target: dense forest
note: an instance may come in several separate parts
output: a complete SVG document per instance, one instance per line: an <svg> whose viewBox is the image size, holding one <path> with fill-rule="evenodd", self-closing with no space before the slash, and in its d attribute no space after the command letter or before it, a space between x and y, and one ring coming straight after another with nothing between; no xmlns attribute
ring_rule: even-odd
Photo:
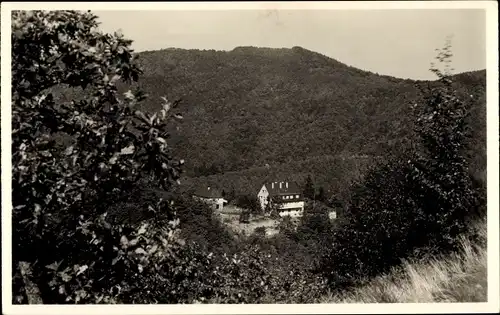
<svg viewBox="0 0 500 315"><path fill-rule="evenodd" d="M12 17L12 299L16 304L37 303L315 303L329 293L350 290L402 263L400 259L457 252L464 235L474 240L471 223L486 217L485 166L485 71L452 75L447 65L454 49L448 41L438 54L438 64L430 67L438 79L431 82L403 80L362 71L302 48L280 49L241 47L228 52L171 49L134 54L130 40L119 34L104 34L98 30L97 17L91 12L63 11L16 11ZM305 181L309 188L323 186L322 199L331 206L333 196L343 204L343 212L338 220L329 220L322 206L309 206L297 226L283 218L277 235L268 238L258 233L245 236L233 234L218 218L211 208L182 193L191 186L209 182L241 194L268 177Z"/></svg>
<svg viewBox="0 0 500 315"><path fill-rule="evenodd" d="M161 96L182 100L183 123L173 135L171 142L175 155L186 160L186 176L196 180L184 180L185 185L207 183L228 190L235 189L238 193L253 192L267 179L288 178L302 183L308 174L312 174L317 184L325 187L333 195L344 195L346 187L363 174L363 170L388 155L402 152L404 147L415 145L411 106L422 99L422 91L430 82L398 79L353 68L326 56L298 47L278 49L249 47L238 47L230 51L168 49L138 53L138 62L145 71L136 85L149 94L149 100L142 105L144 110L155 110ZM470 141L470 157L478 176L485 170L485 70L455 75L456 90L469 101L473 134Z"/></svg>

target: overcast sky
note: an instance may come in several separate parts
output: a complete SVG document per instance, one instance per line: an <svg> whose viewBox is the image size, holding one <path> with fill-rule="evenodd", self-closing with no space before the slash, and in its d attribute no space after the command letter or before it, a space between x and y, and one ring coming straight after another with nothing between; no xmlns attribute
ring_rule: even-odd
<svg viewBox="0 0 500 315"><path fill-rule="evenodd" d="M267 11L263 10L189 11L93 11L99 17L102 31L111 32L121 29L127 38L134 40L133 47L136 51L153 50L171 47L193 49L231 50L238 46L276 47L277 48L298 46L321 53L345 63L362 69L403 78L422 79L434 78L428 69L436 54L435 49L443 46L447 36L453 35L453 67L459 72L482 69L486 68L485 35L485 11L469 9L414 10L283 10Z"/></svg>

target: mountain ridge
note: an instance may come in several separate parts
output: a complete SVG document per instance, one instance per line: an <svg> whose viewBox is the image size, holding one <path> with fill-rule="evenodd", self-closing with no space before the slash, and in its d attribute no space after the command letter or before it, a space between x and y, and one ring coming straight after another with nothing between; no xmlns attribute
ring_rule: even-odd
<svg viewBox="0 0 500 315"><path fill-rule="evenodd" d="M247 46L237 46L230 50L226 49L195 49L172 47L162 48L162 49L138 51L134 53L139 56L145 54L167 51L174 52L188 52L190 51L203 53L204 52L227 53L251 53L255 54L259 52L267 51L272 52L300 51L314 54L322 58L328 59L347 67L356 69L367 73L389 78L400 80L405 80L417 82L430 82L435 80L409 78L399 77L387 74L379 73L353 66L343 62L335 58L322 53L318 52L299 46L294 46L290 48L284 47ZM462 74L485 72L487 69L478 69L474 70L469 70L453 74L454 76L458 76Z"/></svg>
<svg viewBox="0 0 500 315"><path fill-rule="evenodd" d="M334 191L354 180L347 170L340 173L330 168L346 168L357 174L355 164L335 165L324 161L329 170L321 171L303 161L316 160L322 156L347 156L354 155L383 156L396 153L415 138L412 129L413 119L409 106L422 100L420 89L438 83L434 81L403 79L381 75L349 66L332 58L300 47L286 48L260 48L245 46L228 51L181 49L166 49L138 53L138 62L145 71L136 85L151 96L143 105L143 110L158 110L160 97L165 96L170 99L184 99L181 107L185 120L179 131L174 133L170 141L175 155L186 160L186 175L189 180L212 178L217 182L226 182L224 174L241 172L266 165L280 165L279 170L269 176L279 176L299 180L312 173L321 183ZM462 96L474 95L475 99L471 104L474 112L474 137L480 140L473 144L475 149L483 147L485 136L485 120L476 118L485 113L485 69L454 75L456 88ZM229 184L232 188L241 186L234 177ZM477 160L486 159L480 153Z"/></svg>

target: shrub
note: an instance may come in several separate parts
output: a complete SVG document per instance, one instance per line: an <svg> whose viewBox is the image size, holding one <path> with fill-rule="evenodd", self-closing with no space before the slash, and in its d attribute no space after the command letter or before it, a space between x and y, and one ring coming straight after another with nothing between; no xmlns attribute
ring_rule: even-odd
<svg viewBox="0 0 500 315"><path fill-rule="evenodd" d="M351 205L346 210L343 223L333 234L333 244L323 261L322 268L327 275L337 288L350 284L358 279L375 275L396 263L417 245L424 244L423 235L416 235L419 224L425 222L425 216L418 212L411 197L413 192L407 188L405 174L406 165L395 165L394 163L368 173L365 184L358 187Z"/></svg>
<svg viewBox="0 0 500 315"><path fill-rule="evenodd" d="M323 259L321 269L337 289L358 282L362 278L374 276L385 271L418 248L426 247L428 252L455 250L459 245L459 235L465 232L472 215L480 212L481 204L480 193L475 189L463 155L464 143L467 136L466 128L467 108L469 104L458 97L450 80L449 68L445 68L444 72L434 67L430 69L439 76L439 85L426 92L425 105L416 107L417 123L417 133L421 138L423 151L417 152L407 152L390 160L386 164L372 170L368 173L363 184L357 187L350 205L346 210L342 226L335 231L333 245ZM438 59L446 63L451 55L449 44L438 54Z"/></svg>
<svg viewBox="0 0 500 315"><path fill-rule="evenodd" d="M311 200L315 199L315 188L312 179L310 175L308 175L304 184L303 193L304 197L309 199Z"/></svg>
<svg viewBox="0 0 500 315"><path fill-rule="evenodd" d="M237 241L225 225L214 215L214 211L207 203L198 202L187 196L180 196L175 198L176 210L176 214L180 221L179 226L181 230L180 234L183 239L189 240L195 242L206 251L218 253L229 252L234 252L237 248ZM226 220L231 221L227 217Z"/></svg>
<svg viewBox="0 0 500 315"><path fill-rule="evenodd" d="M324 287L318 276L314 276L307 270L285 265L273 255L263 250L257 245L243 245L239 253L229 254L218 254L205 251L195 243L188 243L176 252L176 256L169 256L164 268L160 269L155 277L151 277L144 273L139 275L138 281L147 281L147 286L130 290L122 300L126 303L274 303L278 302L297 303L308 303L313 302L319 298Z"/></svg>
<svg viewBox="0 0 500 315"><path fill-rule="evenodd" d="M249 211L245 210L244 211L243 210L239 216L239 222L242 223L249 223L251 215Z"/></svg>
<svg viewBox="0 0 500 315"><path fill-rule="evenodd" d="M255 228L254 233L255 234L261 237L264 237L266 234L266 228L262 226Z"/></svg>
<svg viewBox="0 0 500 315"><path fill-rule="evenodd" d="M236 198L235 203L235 205L248 211L252 214L261 214L262 210L259 202L257 198L253 196L245 195L240 195Z"/></svg>

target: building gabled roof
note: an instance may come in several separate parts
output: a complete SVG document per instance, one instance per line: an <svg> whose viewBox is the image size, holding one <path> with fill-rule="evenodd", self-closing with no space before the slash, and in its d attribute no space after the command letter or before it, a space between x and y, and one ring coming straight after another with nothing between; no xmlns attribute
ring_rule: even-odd
<svg viewBox="0 0 500 315"><path fill-rule="evenodd" d="M269 193L270 196L281 195L293 194L297 194L301 195L302 194L301 190L299 186L296 182L280 182L276 181L278 182L267 182L264 184Z"/></svg>
<svg viewBox="0 0 500 315"><path fill-rule="evenodd" d="M194 193L194 195L199 197L206 198L223 198L222 193L218 190L214 188L207 186L203 187L201 187L197 189Z"/></svg>

